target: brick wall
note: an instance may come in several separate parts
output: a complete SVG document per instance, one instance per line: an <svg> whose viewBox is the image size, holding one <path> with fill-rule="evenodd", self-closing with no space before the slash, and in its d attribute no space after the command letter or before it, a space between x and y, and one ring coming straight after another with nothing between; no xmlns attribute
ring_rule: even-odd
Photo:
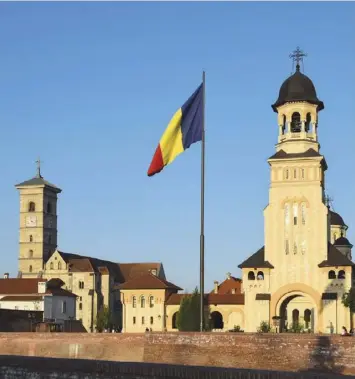
<svg viewBox="0 0 355 379"><path fill-rule="evenodd" d="M208 367L186 366L145 363L130 363L88 360L28 357L10 356L0 356L0 377L8 379L61 378L59 379L110 379L114 378L125 379L227 379L341 379L345 377L337 374L317 374L310 372L297 373L274 371L250 370ZM348 378L355 378L352 375Z"/></svg>
<svg viewBox="0 0 355 379"><path fill-rule="evenodd" d="M351 337L299 334L258 334L236 333L160 333L138 334L112 334L18 333L1 333L0 338L0 355L43 356L41 357L73 358L133 362L180 364L203 366L215 366L236 368L303 372L308 373L313 372L355 374L355 338Z"/></svg>

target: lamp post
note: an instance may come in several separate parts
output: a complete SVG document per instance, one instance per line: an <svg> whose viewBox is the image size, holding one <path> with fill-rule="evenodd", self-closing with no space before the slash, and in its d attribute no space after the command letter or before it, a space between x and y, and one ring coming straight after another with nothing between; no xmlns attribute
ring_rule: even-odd
<svg viewBox="0 0 355 379"><path fill-rule="evenodd" d="M275 325L276 333L280 332L279 331L280 323L281 317L279 316L274 316L272 317L273 323L274 327Z"/></svg>
<svg viewBox="0 0 355 379"><path fill-rule="evenodd" d="M35 319L35 314L31 313L28 313L28 317L30 322L30 332L32 332L32 320Z"/></svg>

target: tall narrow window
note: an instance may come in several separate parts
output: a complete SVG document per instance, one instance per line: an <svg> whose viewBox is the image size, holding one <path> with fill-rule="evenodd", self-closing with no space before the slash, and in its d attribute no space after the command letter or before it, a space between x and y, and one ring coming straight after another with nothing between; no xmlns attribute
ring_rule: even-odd
<svg viewBox="0 0 355 379"><path fill-rule="evenodd" d="M62 304L62 312L63 314L66 313L66 301L63 301Z"/></svg>
<svg viewBox="0 0 355 379"><path fill-rule="evenodd" d="M53 270L54 268L53 262L50 262L50 270Z"/></svg>
<svg viewBox="0 0 355 379"><path fill-rule="evenodd" d="M306 208L305 203L302 203L301 206L301 211L302 225L305 225L306 221Z"/></svg>
<svg viewBox="0 0 355 379"><path fill-rule="evenodd" d="M289 177L289 171L287 168L285 171L285 178L288 179Z"/></svg>
<svg viewBox="0 0 355 379"><path fill-rule="evenodd" d="M142 317L142 325L146 324L145 323L145 319L143 315Z"/></svg>
<svg viewBox="0 0 355 379"><path fill-rule="evenodd" d="M140 300L141 306L141 308L145 308L145 298L143 295Z"/></svg>
<svg viewBox="0 0 355 379"><path fill-rule="evenodd" d="M29 250L29 255L28 253L29 258L32 258L33 256L33 250Z"/></svg>
<svg viewBox="0 0 355 379"><path fill-rule="evenodd" d="M58 270L61 270L62 267L61 262L58 262Z"/></svg>
<svg viewBox="0 0 355 379"><path fill-rule="evenodd" d="M51 203L48 202L47 205L47 213L51 213L52 212L52 208Z"/></svg>
<svg viewBox="0 0 355 379"><path fill-rule="evenodd" d="M33 242L33 237L31 234L29 237L29 242Z"/></svg>
<svg viewBox="0 0 355 379"><path fill-rule="evenodd" d="M289 254L289 241L287 238L285 241L285 253L288 254Z"/></svg>
<svg viewBox="0 0 355 379"><path fill-rule="evenodd" d="M29 272L32 273L32 265L30 265L29 268Z"/></svg>
<svg viewBox="0 0 355 379"><path fill-rule="evenodd" d="M305 171L302 167L301 172L301 176L303 180L305 177Z"/></svg>
<svg viewBox="0 0 355 379"><path fill-rule="evenodd" d="M289 204L286 204L285 207L285 226L288 226L289 224L290 211L289 207L290 208Z"/></svg>
<svg viewBox="0 0 355 379"><path fill-rule="evenodd" d="M136 324L136 317L133 317L133 324Z"/></svg>
<svg viewBox="0 0 355 379"><path fill-rule="evenodd" d="M132 307L135 308L136 308L137 304L137 300L135 296L133 296L132 301Z"/></svg>
<svg viewBox="0 0 355 379"><path fill-rule="evenodd" d="M293 206L293 224L296 225L297 225L298 209L298 205L296 202Z"/></svg>
<svg viewBox="0 0 355 379"><path fill-rule="evenodd" d="M298 243L294 242L293 248L293 252L296 256L297 252L297 244Z"/></svg>
<svg viewBox="0 0 355 379"><path fill-rule="evenodd" d="M150 324L153 325L153 322L154 320L152 316L150 318Z"/></svg>
<svg viewBox="0 0 355 379"><path fill-rule="evenodd" d="M297 176L297 170L295 169L293 170L294 176L295 179Z"/></svg>
<svg viewBox="0 0 355 379"><path fill-rule="evenodd" d="M154 307L154 297L152 296L150 296L149 300L149 304L150 308Z"/></svg>

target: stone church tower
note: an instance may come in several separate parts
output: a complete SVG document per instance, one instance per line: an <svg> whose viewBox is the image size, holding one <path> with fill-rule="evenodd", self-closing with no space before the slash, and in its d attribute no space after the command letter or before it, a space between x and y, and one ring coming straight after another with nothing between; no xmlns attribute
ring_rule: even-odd
<svg viewBox="0 0 355 379"><path fill-rule="evenodd" d="M19 276L24 277L37 277L43 275L44 264L57 247L57 196L62 190L43 179L40 170L40 162L38 161L37 175L31 179L16 185L20 195L20 222L19 245Z"/></svg>
<svg viewBox="0 0 355 379"><path fill-rule="evenodd" d="M325 194L325 173L327 169L327 163L320 151L318 138L319 112L324 109L324 105L317 95L315 87L311 80L301 72L300 63L303 53L298 49L294 54L297 71L282 83L277 101L272 105L272 109L277 113L278 137L275 154L268 159L270 170L269 202L264 211L264 219L265 245L239 266L243 272L243 287L245 294L246 331L255 331L263 320L273 325L273 320L279 320L281 329L293 328L297 324L316 332L327 332L332 324L335 331L340 331L341 326L350 324L350 315L341 303L342 294L352 286L352 277L351 246L347 239L348 246L343 252L332 244L331 229L336 214L329 209Z"/></svg>

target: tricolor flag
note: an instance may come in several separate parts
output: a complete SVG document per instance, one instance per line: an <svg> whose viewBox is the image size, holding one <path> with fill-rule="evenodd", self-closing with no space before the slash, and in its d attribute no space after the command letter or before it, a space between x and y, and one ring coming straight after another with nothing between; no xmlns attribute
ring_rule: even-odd
<svg viewBox="0 0 355 379"><path fill-rule="evenodd" d="M194 143L202 140L203 128L203 82L184 104L174 115L169 123L167 128L161 138L158 146L153 157L152 161L148 170L148 176L152 176L162 171L165 166L169 164L180 154L190 147Z"/></svg>

